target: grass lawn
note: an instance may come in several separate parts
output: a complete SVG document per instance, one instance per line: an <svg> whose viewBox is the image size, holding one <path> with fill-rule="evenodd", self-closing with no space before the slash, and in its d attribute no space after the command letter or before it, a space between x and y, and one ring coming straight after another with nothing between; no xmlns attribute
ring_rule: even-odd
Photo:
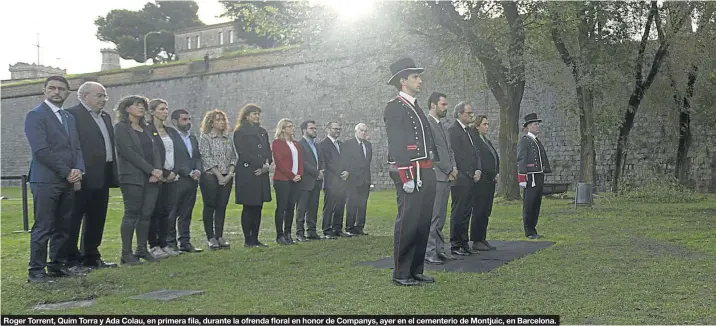
<svg viewBox="0 0 716 326"><path fill-rule="evenodd" d="M171 257L155 264L94 271L85 278L66 278L54 284L26 284L29 249L29 234L12 232L22 228L19 188L4 188L1 194L11 198L2 202L2 249L1 254L2 314L48 313L31 309L36 304L95 298L97 306L58 312L84 314L553 314L559 314L565 324L716 324L716 196L696 203L678 204L629 201L608 196L597 199L593 208L574 209L569 199L548 199L544 200L538 229L553 246L484 274L429 272L438 279L436 284L408 288L391 285L391 270L358 265L359 262L376 260L392 255L392 233L396 209L394 191L374 192L370 195L367 231L369 236L347 239L317 241L291 246L277 246L273 240L275 235L273 217L264 217L260 239L271 247L262 249L244 249L240 223L240 206L230 203L226 224L226 239L232 243L233 249ZM525 240L521 228L521 202L497 202L491 216L488 239ZM120 250L119 226L123 209L118 191L114 190L102 248L105 260L118 262ZM186 297L168 302L130 301L130 296L160 289L205 290L204 294ZM201 221L201 205L199 201L195 207L192 228L195 244L206 249ZM273 216L273 202L264 207L264 216Z"/></svg>

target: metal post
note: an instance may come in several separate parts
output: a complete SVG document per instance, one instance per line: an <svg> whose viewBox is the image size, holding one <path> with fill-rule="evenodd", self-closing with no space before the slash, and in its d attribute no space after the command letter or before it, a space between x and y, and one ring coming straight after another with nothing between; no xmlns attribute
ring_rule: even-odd
<svg viewBox="0 0 716 326"><path fill-rule="evenodd" d="M22 195L23 215L23 229L25 232L29 232L28 202L27 183L27 175L22 175L21 178Z"/></svg>

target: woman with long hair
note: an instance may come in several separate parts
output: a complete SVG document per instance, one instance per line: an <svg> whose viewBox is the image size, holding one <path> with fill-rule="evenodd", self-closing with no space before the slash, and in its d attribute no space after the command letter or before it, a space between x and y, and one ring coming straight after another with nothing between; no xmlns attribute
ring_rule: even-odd
<svg viewBox="0 0 716 326"><path fill-rule="evenodd" d="M271 195L269 175L269 167L272 162L272 158L267 131L260 126L260 118L261 108L255 104L246 104L239 112L237 124L235 128L233 138L236 151L238 157L236 166L237 170L235 181L235 203L243 205L242 214L242 227L245 239L245 247L264 247L268 246L259 241L258 234L260 227L261 214L263 203L271 201Z"/></svg>
<svg viewBox="0 0 716 326"><path fill-rule="evenodd" d="M291 230L295 206L298 194L298 182L300 182L303 174L303 159L299 143L294 140L294 123L289 119L284 118L279 121L277 127L274 140L271 145L275 164L275 169L273 177L276 196L276 206L275 215L276 231L277 235L276 242L283 245L289 245L295 243L291 237Z"/></svg>
<svg viewBox="0 0 716 326"><path fill-rule="evenodd" d="M145 97L133 95L121 99L116 108L118 122L114 127L119 181L124 203L124 213L121 224L121 238L122 242L121 259L121 264L132 265L141 264L140 258L150 261L158 261L147 251L147 246L150 218L154 208L159 190L158 183L163 176L161 164L155 142L149 133L144 117L148 102ZM132 242L135 231L137 236L137 244L136 251L132 254Z"/></svg>
<svg viewBox="0 0 716 326"><path fill-rule="evenodd" d="M202 121L199 147L205 171L201 174L200 185L203 201L203 221L209 249L213 250L230 247L229 243L223 238L223 234L227 205L232 190L236 158L236 154L232 138L227 125L228 121L226 114L220 110L216 109L207 112Z"/></svg>
<svg viewBox="0 0 716 326"><path fill-rule="evenodd" d="M151 254L157 258L164 258L180 254L167 244L167 240L170 212L175 208L178 188L176 183L178 176L176 149L183 145L177 131L173 127L164 126L169 115L168 102L162 99L154 99L149 102L147 116L148 121L147 128L154 140L162 167L163 173L158 186L159 190L154 210L150 219L149 236L148 242Z"/></svg>

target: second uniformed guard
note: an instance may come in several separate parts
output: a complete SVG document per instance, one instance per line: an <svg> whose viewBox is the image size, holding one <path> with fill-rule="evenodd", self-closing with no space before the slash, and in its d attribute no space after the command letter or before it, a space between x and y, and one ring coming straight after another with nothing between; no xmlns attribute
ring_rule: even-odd
<svg viewBox="0 0 716 326"><path fill-rule="evenodd" d="M389 146L388 159L391 165L390 176L394 182L397 192L398 211L394 233L394 262L393 281L396 285L411 286L436 282L433 277L423 275L424 259L430 228L432 211L436 193L436 177L432 165L432 160L438 160L437 153L426 115L419 106L415 97L419 93L422 82L420 75L425 69L418 68L411 58L403 58L390 65L392 76L387 83L399 89L399 95L390 101L385 108L384 117Z"/></svg>
<svg viewBox="0 0 716 326"><path fill-rule="evenodd" d="M527 134L522 137L518 143L517 150L517 158L518 180L520 187L525 189L523 199L523 219L525 236L531 239L536 239L542 237L536 232L536 227L540 210L544 183L544 173L552 173L545 149L537 137L540 132L540 125L541 121L534 112L526 115L524 125L527 129Z"/></svg>

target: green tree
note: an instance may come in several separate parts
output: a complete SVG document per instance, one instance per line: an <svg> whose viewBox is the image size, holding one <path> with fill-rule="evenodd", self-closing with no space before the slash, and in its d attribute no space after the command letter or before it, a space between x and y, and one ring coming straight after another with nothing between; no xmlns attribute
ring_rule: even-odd
<svg viewBox="0 0 716 326"><path fill-rule="evenodd" d="M307 1L221 1L227 11L221 16L235 19L238 31L237 36L243 39L248 43L264 48L277 46L303 43L313 34L319 34L320 26L316 24L315 17L326 13L324 6L313 6Z"/></svg>
<svg viewBox="0 0 716 326"><path fill-rule="evenodd" d="M105 17L99 17L94 21L97 28L97 38L102 41L113 42L116 46L120 57L138 62L145 62L148 58L152 58L154 62L170 61L176 59L173 32L179 29L204 25L198 18L198 6L195 2L179 1L163 1L156 4L149 2L139 11L120 9L111 10ZM150 32L160 32L160 34L153 34L147 37L147 59L144 55L144 36Z"/></svg>

